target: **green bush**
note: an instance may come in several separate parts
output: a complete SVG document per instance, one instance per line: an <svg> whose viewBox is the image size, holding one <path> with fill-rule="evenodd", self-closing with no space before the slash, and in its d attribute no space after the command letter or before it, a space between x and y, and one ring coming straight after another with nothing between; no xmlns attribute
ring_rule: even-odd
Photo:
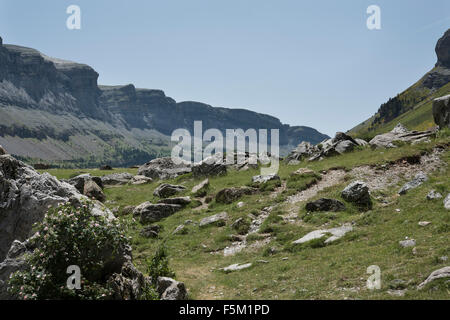
<svg viewBox="0 0 450 320"><path fill-rule="evenodd" d="M175 273L170 269L166 249L164 245L161 245L157 250L155 254L152 258L147 267L147 271L151 279L152 284L156 287L158 277L166 277L175 278Z"/></svg>
<svg viewBox="0 0 450 320"><path fill-rule="evenodd" d="M128 243L117 221L111 221L102 216L95 216L91 213L92 209L92 203L86 201L81 207L75 208L69 204L61 205L56 208L49 210L43 221L35 225L36 233L30 240L30 246L36 249L25 257L28 268L23 271L18 271L11 275L8 288L9 292L21 299L101 299L108 298L111 292L106 285L107 277L111 267L117 263L121 251ZM69 275L66 268L71 265L79 266L81 271L81 289L70 289L66 286Z"/></svg>

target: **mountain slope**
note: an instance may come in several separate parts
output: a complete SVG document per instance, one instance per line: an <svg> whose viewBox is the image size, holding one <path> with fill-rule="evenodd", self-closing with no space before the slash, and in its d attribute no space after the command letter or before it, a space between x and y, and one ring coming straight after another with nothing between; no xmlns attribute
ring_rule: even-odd
<svg viewBox="0 0 450 320"><path fill-rule="evenodd" d="M132 84L121 86L97 86L98 73L89 66L59 59L51 58L34 49L3 44L0 37L0 144L17 157L32 162L39 161L67 166L71 165L94 166L106 162L118 166L140 164L154 158L169 154L170 150L170 136L173 130L184 127L193 133L194 120L203 120L203 129L218 128L223 132L227 129L280 129L280 149L285 152L303 140L317 143L328 137L310 127L293 127L283 124L275 117L242 109L217 108L198 102L177 102L164 94L162 90L136 89Z"/></svg>
<svg viewBox="0 0 450 320"><path fill-rule="evenodd" d="M438 41L435 49L438 60L434 68L413 85L395 97L382 104L376 114L369 119L348 131L358 137L367 138L372 137L383 132L391 130L396 124L400 122L410 129L420 130L424 130L435 125L432 114L432 101L436 98L450 93L450 28Z"/></svg>

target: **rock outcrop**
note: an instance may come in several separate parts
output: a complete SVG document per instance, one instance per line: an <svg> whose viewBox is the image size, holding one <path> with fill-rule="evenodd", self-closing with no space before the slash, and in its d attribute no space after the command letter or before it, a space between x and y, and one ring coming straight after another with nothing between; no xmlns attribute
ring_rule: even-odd
<svg viewBox="0 0 450 320"><path fill-rule="evenodd" d="M395 142L399 142L414 143L425 141L432 137L436 136L436 130L418 131L410 131L403 126L399 122L396 127L389 132L375 136L369 143L372 147L381 147L392 148L396 147Z"/></svg>
<svg viewBox="0 0 450 320"><path fill-rule="evenodd" d="M209 225L213 225L221 226L225 225L227 218L228 220L228 215L226 212L222 212L202 219L200 222L199 226L202 227L204 227Z"/></svg>
<svg viewBox="0 0 450 320"><path fill-rule="evenodd" d="M439 126L440 129L445 128L450 128L450 95L447 95L433 100L433 103L432 110L435 123Z"/></svg>
<svg viewBox="0 0 450 320"><path fill-rule="evenodd" d="M151 161L141 166L138 170L138 174L154 179L164 180L174 178L181 175L191 172L191 164L187 162L183 162L179 164L175 164L169 156L164 158L158 158Z"/></svg>
<svg viewBox="0 0 450 320"><path fill-rule="evenodd" d="M230 204L244 195L250 195L255 193L259 190L255 188L245 187L236 187L232 188L227 188L222 190L218 192L215 198L217 203L219 203Z"/></svg>
<svg viewBox="0 0 450 320"><path fill-rule="evenodd" d="M363 182L359 181L355 181L347 186L342 192L341 194L344 200L354 203L361 207L372 208L372 203L370 195L368 186Z"/></svg>
<svg viewBox="0 0 450 320"><path fill-rule="evenodd" d="M330 211L335 212L344 211L346 208L344 204L338 200L325 198L322 198L315 201L309 202L306 204L305 208L308 212L323 211Z"/></svg>
<svg viewBox="0 0 450 320"><path fill-rule="evenodd" d="M157 286L156 290L160 296L161 300L186 300L188 296L184 283L175 280L171 278L165 277L158 277L157 282Z"/></svg>
<svg viewBox="0 0 450 320"><path fill-rule="evenodd" d="M133 216L139 216L142 224L152 223L157 222L169 216L182 209L182 205L170 204L153 204L149 202L144 202L135 208L133 212Z"/></svg>
<svg viewBox="0 0 450 320"><path fill-rule="evenodd" d="M428 178L426 174L422 172L418 172L420 173L417 173L413 180L412 180L408 182L400 189L398 193L401 195L407 194L406 193L410 190L416 188L428 180Z"/></svg>
<svg viewBox="0 0 450 320"><path fill-rule="evenodd" d="M154 190L153 194L158 197L162 198L166 198L174 195L187 189L183 186L179 185L173 185L165 183L160 185Z"/></svg>
<svg viewBox="0 0 450 320"><path fill-rule="evenodd" d="M438 279L445 278L450 278L450 266L449 266L433 271L428 277L428 278L418 285L417 289L420 290L424 288L425 288L425 286L434 281Z"/></svg>

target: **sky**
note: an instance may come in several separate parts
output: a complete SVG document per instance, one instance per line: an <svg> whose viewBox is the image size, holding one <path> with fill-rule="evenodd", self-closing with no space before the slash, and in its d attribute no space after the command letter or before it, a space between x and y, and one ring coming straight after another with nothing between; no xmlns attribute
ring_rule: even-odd
<svg viewBox="0 0 450 320"><path fill-rule="evenodd" d="M283 123L313 127L331 136L337 131L346 131L374 114L382 103L409 87L436 64L435 43L450 26L450 0L370 0L308 0L131 0L125 1L93 0L0 0L0 34L4 43L15 44L34 48L49 56L70 60L91 65L99 74L99 84L116 85L132 83L139 88L161 89L169 96L178 101L200 101L216 107L244 108L278 117ZM69 30L65 24L69 15L65 12L69 5L78 5L81 10L81 30ZM371 4L381 8L381 30L369 30L365 22L369 16L366 11Z"/></svg>

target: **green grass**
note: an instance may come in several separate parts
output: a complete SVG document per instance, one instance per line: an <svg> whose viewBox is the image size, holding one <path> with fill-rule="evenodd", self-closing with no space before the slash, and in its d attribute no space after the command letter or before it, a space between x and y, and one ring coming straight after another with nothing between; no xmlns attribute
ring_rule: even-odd
<svg viewBox="0 0 450 320"><path fill-rule="evenodd" d="M373 208L365 213L347 202L345 212L307 214L302 203L296 207L283 202L288 194L301 190L318 178L318 174L334 168L347 170L360 165L381 165L429 151L437 144L447 147L443 159L448 165L450 161L449 136L445 132L428 144L404 145L398 148L374 150L367 148L317 162L303 162L292 167L281 163L279 174L288 189L277 197L271 197L272 188L260 188L260 193L244 196L231 204L211 203L208 208L198 210L188 207L157 223L162 229L157 239L145 239L139 233L143 226L130 215L119 217L131 238L134 261L139 269L146 272L146 261L163 242L167 248L171 266L180 281L184 281L192 299L440 299L449 299L449 284L442 281L419 292L414 288L433 271L449 264L440 260L440 256L450 256L450 213L443 208L442 199L428 202L425 198L430 189L435 189L445 195L450 191L449 167L445 167L439 172L435 172L426 183L402 196L396 196L397 187L375 193L391 199L390 205L384 206L374 198ZM247 249L233 256L224 257L220 251L231 244L230 236L247 231L231 228L232 221L243 217L249 223L248 214L259 215L262 208L277 204L261 227L259 234L249 236L248 241L251 245L262 239L261 233L270 233L272 241L263 247ZM162 182L154 182L148 185L111 187L105 190L110 208L137 205L145 201L157 202L152 191ZM333 243L326 246L322 239L298 246L292 246L292 242L313 230L341 225L343 223L354 223L355 230ZM260 173L255 169L243 172L229 171L226 176L210 178L209 195L214 195L223 188L250 185L252 176ZM369 291L364 286L369 275L365 272L370 265L379 265L382 273L382 290ZM196 224L203 218L225 210L230 217L225 226L201 228ZM190 174L164 182L184 185L187 189L180 195L191 195L191 188L203 179L194 179ZM349 181L320 191L312 200L322 197L334 198L344 202L339 193ZM404 280L407 291L404 297L390 296L387 292L395 278ZM253 262L251 269L225 274L218 270L230 264ZM82 171L97 175L109 173L92 170L48 170L59 178L65 178ZM409 248L401 248L398 243L407 236L417 240L416 254ZM291 174L301 167L307 167L313 170L314 174L300 178ZM293 209L297 211L300 218L293 223L286 222L282 216ZM191 219L195 224L188 225L184 233L173 235L173 229ZM418 222L424 220L432 222L426 227L419 227ZM136 172L129 169L115 169L114 172ZM245 206L238 208L236 204L242 200Z"/></svg>

